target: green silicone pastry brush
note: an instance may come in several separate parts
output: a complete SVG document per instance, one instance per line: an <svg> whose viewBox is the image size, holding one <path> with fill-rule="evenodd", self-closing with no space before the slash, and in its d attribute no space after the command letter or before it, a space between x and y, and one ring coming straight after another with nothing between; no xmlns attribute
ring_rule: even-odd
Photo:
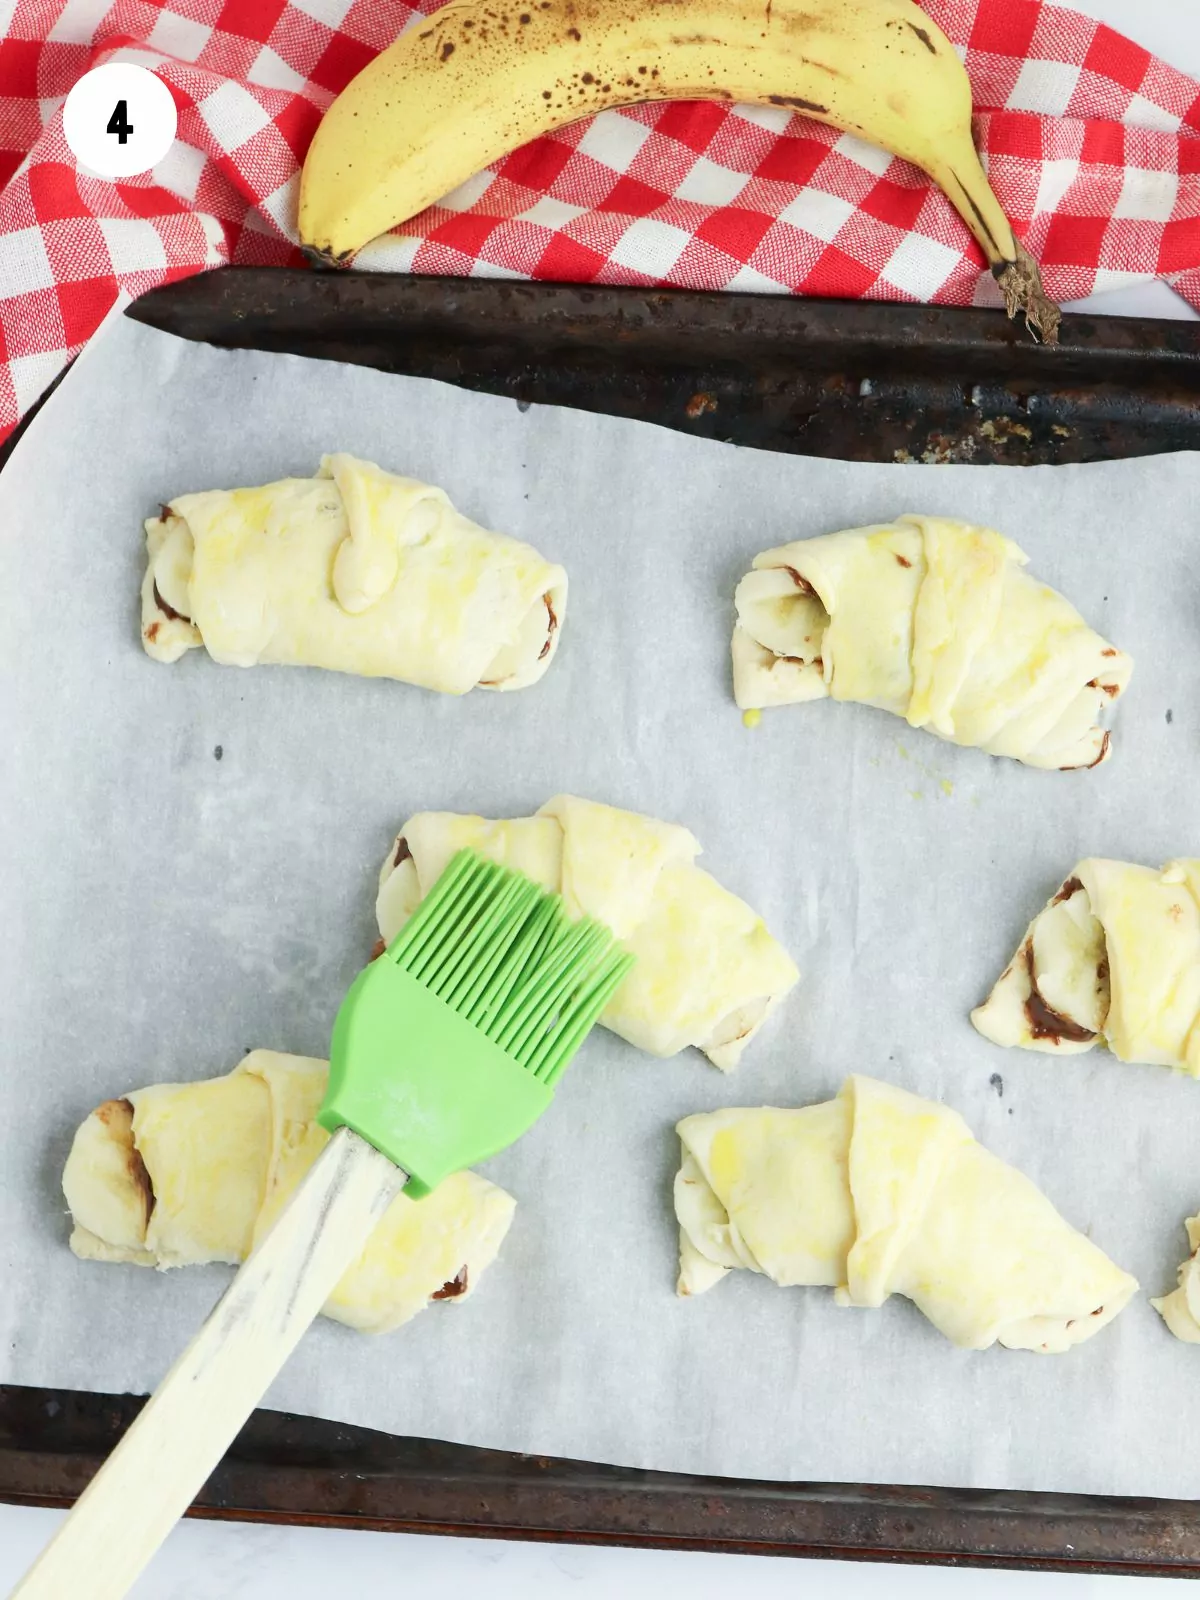
<svg viewBox="0 0 1200 1600"><path fill-rule="evenodd" d="M201 1487L397 1194L424 1197L441 1179L510 1145L547 1109L556 1083L632 962L602 924L569 920L561 901L522 876L461 850L388 950L358 977L341 1006L333 1032L329 1087L318 1118L333 1135L286 1207L18 1588L12 1600L61 1600L68 1595L120 1600Z"/></svg>
<svg viewBox="0 0 1200 1600"><path fill-rule="evenodd" d="M560 901L521 875L461 850L383 956L360 973L340 1009L333 1032L329 1086L318 1120L330 1131L349 1126L408 1175L405 1194L422 1197L446 1176L484 1159L516 1141L548 1107L556 1083L632 962L605 926L590 920L570 922Z"/></svg>

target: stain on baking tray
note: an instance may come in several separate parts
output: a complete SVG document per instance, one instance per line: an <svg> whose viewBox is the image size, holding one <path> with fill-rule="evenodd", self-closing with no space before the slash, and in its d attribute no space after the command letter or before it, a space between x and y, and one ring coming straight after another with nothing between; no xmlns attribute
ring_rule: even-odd
<svg viewBox="0 0 1200 1600"><path fill-rule="evenodd" d="M1001 1074L997 1073L992 1073L989 1079L989 1084L996 1092L998 1096L1002 1099L1004 1094L1004 1083Z"/></svg>

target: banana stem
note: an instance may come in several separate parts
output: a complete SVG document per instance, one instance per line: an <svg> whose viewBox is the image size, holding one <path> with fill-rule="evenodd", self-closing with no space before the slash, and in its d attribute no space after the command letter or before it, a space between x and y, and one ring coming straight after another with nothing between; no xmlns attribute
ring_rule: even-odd
<svg viewBox="0 0 1200 1600"><path fill-rule="evenodd" d="M1046 345L1058 344L1058 332L1061 321L1061 309L1045 294L1038 265L1014 236L1015 260L993 268L994 274L1004 296L1006 311L1010 319L1022 313L1028 329Z"/></svg>

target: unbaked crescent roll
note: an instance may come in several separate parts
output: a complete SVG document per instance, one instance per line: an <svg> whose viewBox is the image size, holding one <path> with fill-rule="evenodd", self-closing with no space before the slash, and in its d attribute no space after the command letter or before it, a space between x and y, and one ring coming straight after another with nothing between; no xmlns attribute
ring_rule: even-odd
<svg viewBox="0 0 1200 1600"><path fill-rule="evenodd" d="M1132 660L1092 630L1068 601L1024 570L1027 558L1014 542L991 530L945 519L909 515L892 522L800 541L761 553L737 589L732 651L735 698L740 708L755 709L830 697L877 706L950 741L1050 770L1098 766L1109 754L1110 734L1096 724L1101 710L1121 695L1131 677Z"/></svg>
<svg viewBox="0 0 1200 1600"><path fill-rule="evenodd" d="M382 940L389 944L457 849L467 847L526 874L545 888L561 894L570 913L603 921L638 959L601 1017L603 1024L639 1048L664 1058L694 1045L725 1071L735 1066L747 1044L799 976L795 966L755 912L693 863L701 847L686 828L576 797L558 795L531 817L498 821L450 813L418 813L403 826L381 869L377 916Z"/></svg>
<svg viewBox="0 0 1200 1600"><path fill-rule="evenodd" d="M342 453L324 456L316 478L284 480L257 488L187 494L177 498L146 524L148 563L142 589L142 640L148 655L168 663L201 644L217 662L241 666L264 664L309 665L366 676L392 678L458 696L477 686L502 690L525 688L539 680L553 659L566 609L567 574L523 542L487 531L457 512L443 491Z"/></svg>
<svg viewBox="0 0 1200 1600"><path fill-rule="evenodd" d="M687 1117L678 1126L684 1156L674 1187L681 1248L680 1294L697 1295L739 1266L764 1274L779 1285L831 1286L840 1305L879 1308L892 1294L905 1295L953 1344L978 1350L994 1344L1056 1354L1084 1341L1118 1315L1138 1286L1083 1235L1068 1225L1031 1181L981 1147L957 1112L868 1077L851 1076L833 1101L801 1109L729 1109Z"/></svg>
<svg viewBox="0 0 1200 1600"><path fill-rule="evenodd" d="M63 1190L75 1224L69 1246L81 1258L168 1268L214 1262L240 1263L265 1233L329 1138L315 1120L329 1072L325 1061L256 1049L226 1076L187 1084L156 1084L99 1106L78 1129L63 1173ZM398 1194L325 1305L324 1314L363 1332L388 1333L434 1302L465 1297L495 1259L511 1222L516 1203L506 1192L470 1171L452 1175L421 1201Z"/></svg>
<svg viewBox="0 0 1200 1600"><path fill-rule="evenodd" d="M1062 1055L1081 1053L1102 1042L1122 1061L1169 1066L1200 1077L1200 860L1177 860L1161 870L1097 857L1080 862L1028 928L1017 951L984 1003L970 1014L976 1030L997 1044Z"/></svg>
<svg viewBox="0 0 1200 1600"><path fill-rule="evenodd" d="M1177 1287L1165 1296L1151 1299L1151 1304L1161 1315L1171 1333L1183 1342L1200 1343L1200 1215L1184 1219L1191 1253L1178 1269Z"/></svg>

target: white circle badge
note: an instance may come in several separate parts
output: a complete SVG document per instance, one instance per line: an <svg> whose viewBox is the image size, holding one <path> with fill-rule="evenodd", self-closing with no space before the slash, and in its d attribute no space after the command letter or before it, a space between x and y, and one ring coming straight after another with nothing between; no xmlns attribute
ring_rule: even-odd
<svg viewBox="0 0 1200 1600"><path fill-rule="evenodd" d="M64 132L68 145L81 165L97 175L110 178L131 177L148 171L167 154L177 130L177 108L169 89L154 73L138 65L113 62L88 71L72 88L64 106Z"/></svg>

